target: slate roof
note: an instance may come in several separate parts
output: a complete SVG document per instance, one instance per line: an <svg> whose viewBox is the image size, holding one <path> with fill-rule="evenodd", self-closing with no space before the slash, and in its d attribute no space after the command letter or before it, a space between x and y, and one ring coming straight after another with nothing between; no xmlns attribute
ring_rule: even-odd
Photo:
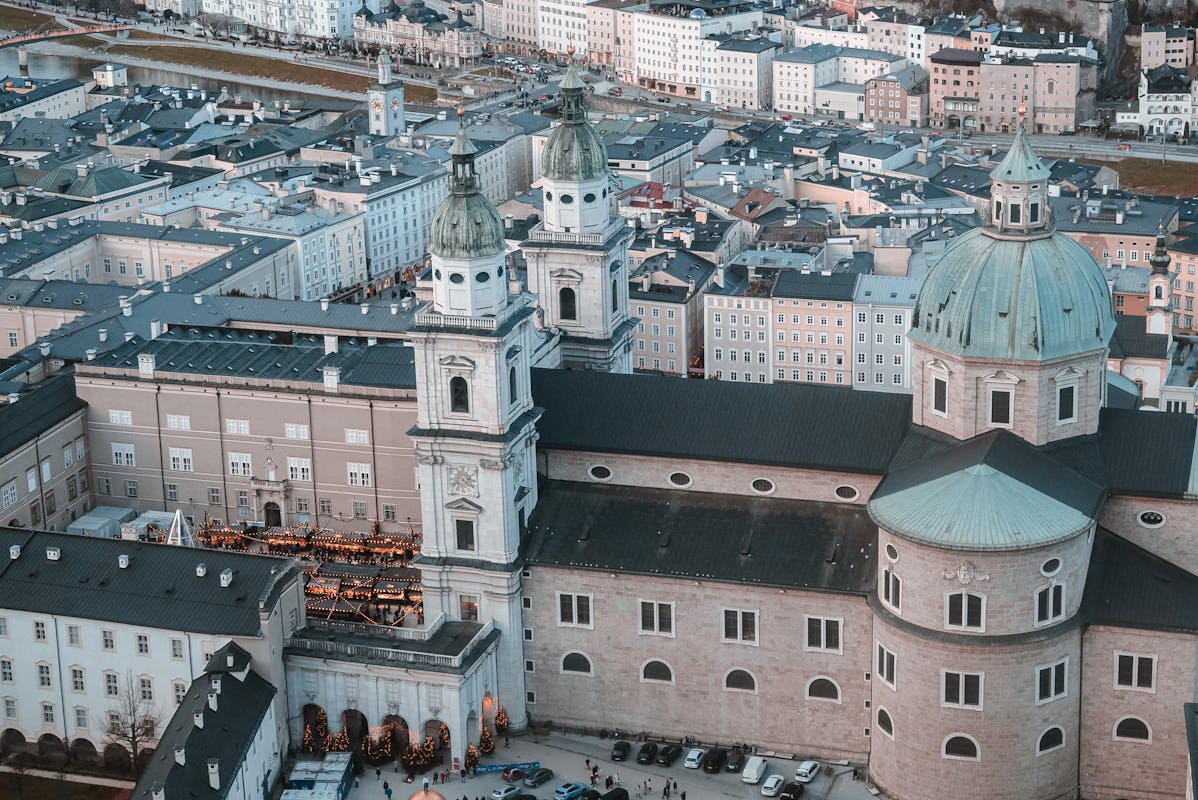
<svg viewBox="0 0 1198 800"><path fill-rule="evenodd" d="M64 166L52 170L36 182L35 186L49 192L73 197L94 198L143 185L153 179L118 167L103 167L87 170L85 175L80 176L75 166Z"/></svg>
<svg viewBox="0 0 1198 800"><path fill-rule="evenodd" d="M852 302L858 275L852 272L837 272L827 275L817 272L804 273L800 270L786 270L780 273L773 289L772 296L777 297L848 302Z"/></svg>
<svg viewBox="0 0 1198 800"><path fill-rule="evenodd" d="M220 675L220 690L215 711L208 706L211 676L204 674L193 681L181 703L177 706L154 750L154 755L140 777L131 797L137 800L151 800L155 786L164 789L166 798L186 798L190 800L223 800L230 795L233 782L278 689L251 670L241 682L231 675ZM220 789L213 789L209 781L208 764L211 759L218 762ZM174 753L176 747L184 747L186 763L178 765ZM198 729L193 721L195 712L203 713L203 727Z"/></svg>
<svg viewBox="0 0 1198 800"><path fill-rule="evenodd" d="M1116 326L1110 345L1110 357L1115 358L1145 358L1162 359L1167 358L1171 338L1164 334L1151 334L1147 332L1147 321L1145 317L1130 315L1117 315Z"/></svg>
<svg viewBox="0 0 1198 800"><path fill-rule="evenodd" d="M577 371L534 369L532 373L533 398L545 411L538 428L543 448L665 456L882 474L902 441L910 420L910 395L854 391L848 388L800 384L762 385ZM846 438L847 429L856 433Z"/></svg>
<svg viewBox="0 0 1198 800"><path fill-rule="evenodd" d="M890 470L869 501L870 514L880 526L898 535L935 546L958 550L1009 550L1040 546L1067 539L1088 528L1099 511L1105 496L1104 488L1005 430L988 432L910 465Z"/></svg>
<svg viewBox="0 0 1198 800"><path fill-rule="evenodd" d="M746 584L867 594L874 581L875 530L862 506L551 480L543 483L536 509L530 520L523 553L528 564L589 570L726 581Z"/></svg>
<svg viewBox="0 0 1198 800"><path fill-rule="evenodd" d="M1096 535L1080 611L1088 624L1094 624L1188 633L1198 632L1198 576L1191 573L1100 527Z"/></svg>
<svg viewBox="0 0 1198 800"><path fill-rule="evenodd" d="M0 593L7 608L81 619L89 619L152 628L234 636L256 636L260 630L259 603L273 604L284 587L300 574L300 568L292 560L223 550L200 550L154 543L5 528L0 528L0 551L7 552L12 545L21 545L20 558L0 561ZM228 588L220 588L219 575L226 568L233 569L233 582ZM52 562L46 556L46 547L60 548L60 559ZM130 555L129 567L121 569L117 563L119 554ZM206 577L198 577L195 567L202 562L207 566Z"/></svg>
<svg viewBox="0 0 1198 800"><path fill-rule="evenodd" d="M60 376L36 385L32 391L22 393L17 402L13 403L0 399L0 413L0 460L30 441L86 407L86 403L76 397L74 379L70 376Z"/></svg>
<svg viewBox="0 0 1198 800"><path fill-rule="evenodd" d="M1098 441L1106 482L1112 493L1157 497L1180 497L1192 490L1192 473L1198 418L1188 414L1177 414L1107 408L1101 411Z"/></svg>
<svg viewBox="0 0 1198 800"><path fill-rule="evenodd" d="M251 660L251 654L235 642L230 641L213 653L205 668L205 672L210 673L240 672L249 667Z"/></svg>

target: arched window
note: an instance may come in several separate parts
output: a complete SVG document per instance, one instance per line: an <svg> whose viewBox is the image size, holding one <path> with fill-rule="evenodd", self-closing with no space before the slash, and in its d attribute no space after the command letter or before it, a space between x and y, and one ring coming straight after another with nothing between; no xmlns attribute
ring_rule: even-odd
<svg viewBox="0 0 1198 800"><path fill-rule="evenodd" d="M613 280L611 286L612 295L611 306L611 310L613 313L617 313L619 309L619 303L618 286L617 281Z"/></svg>
<svg viewBox="0 0 1198 800"><path fill-rule="evenodd" d="M509 396L511 404L515 404L518 399L518 392L517 375L515 367L509 367Z"/></svg>
<svg viewBox="0 0 1198 800"><path fill-rule="evenodd" d="M450 380L450 388L451 412L469 413L470 409L469 390L468 383L464 377L456 376Z"/></svg>
<svg viewBox="0 0 1198 800"><path fill-rule="evenodd" d="M645 663L642 668L642 677L643 681L672 683L674 679L672 669L665 663L659 660L652 660Z"/></svg>
<svg viewBox="0 0 1198 800"><path fill-rule="evenodd" d="M945 624L947 628L974 630L984 630L984 621L985 599L983 595L967 591L946 593Z"/></svg>
<svg viewBox="0 0 1198 800"><path fill-rule="evenodd" d="M561 319L575 321L577 320L577 303L575 290L571 288L566 287L559 290L559 301L560 315Z"/></svg>
<svg viewBox="0 0 1198 800"><path fill-rule="evenodd" d="M592 674L592 667L589 658L583 654L578 652L571 652L565 654L562 659L562 672L569 672L587 674Z"/></svg>
<svg viewBox="0 0 1198 800"><path fill-rule="evenodd" d="M1141 719L1129 716L1119 720L1115 726L1114 737L1118 739L1141 741L1147 742L1151 740L1151 732L1147 723Z"/></svg>
<svg viewBox="0 0 1198 800"><path fill-rule="evenodd" d="M877 727L885 733L893 738L894 731L892 718L885 709L879 708L877 714Z"/></svg>
<svg viewBox="0 0 1198 800"><path fill-rule="evenodd" d="M1163 299L1163 287L1158 285L1154 289L1154 299Z"/></svg>
<svg viewBox="0 0 1198 800"><path fill-rule="evenodd" d="M837 702L841 702L840 690L836 683L830 679L823 677L818 677L811 680L807 687L807 697L813 699L817 699Z"/></svg>
<svg viewBox="0 0 1198 800"><path fill-rule="evenodd" d="M724 683L726 689L752 692L756 692L756 678L749 672L742 669L733 669L726 674Z"/></svg>
<svg viewBox="0 0 1198 800"><path fill-rule="evenodd" d="M970 760L980 760L980 752L977 743L973 738L963 734L955 734L946 738L943 745L943 757Z"/></svg>
<svg viewBox="0 0 1198 800"><path fill-rule="evenodd" d="M1037 752L1042 754L1064 747L1064 734L1062 728L1054 726L1043 732L1038 741Z"/></svg>

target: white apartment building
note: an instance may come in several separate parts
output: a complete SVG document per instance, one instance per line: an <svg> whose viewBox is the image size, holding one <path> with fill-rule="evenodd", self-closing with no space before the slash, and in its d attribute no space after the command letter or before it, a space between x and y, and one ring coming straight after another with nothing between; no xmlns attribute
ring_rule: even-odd
<svg viewBox="0 0 1198 800"><path fill-rule="evenodd" d="M904 56L909 64L922 65L924 60L924 27L902 13L889 17L873 17L859 20L868 34L866 48Z"/></svg>
<svg viewBox="0 0 1198 800"><path fill-rule="evenodd" d="M770 362L773 335L772 312L773 300L770 295L770 281L754 278L751 271L719 267L714 281L704 293L704 378L720 380L763 383L773 383Z"/></svg>
<svg viewBox="0 0 1198 800"><path fill-rule="evenodd" d="M586 0L537 0L539 22L538 39L540 48L551 55L565 55L569 47L573 47L578 57L584 57L588 53Z"/></svg>
<svg viewBox="0 0 1198 800"><path fill-rule="evenodd" d="M864 102L864 84L871 79L902 67L906 63L903 56L876 50L824 45L811 45L777 57L773 61L773 106L775 110L805 115L820 113L847 119L860 119Z"/></svg>
<svg viewBox="0 0 1198 800"><path fill-rule="evenodd" d="M539 28L539 0L503 0L503 20L506 40L504 45L505 51L525 55L535 53L539 46L540 39Z"/></svg>
<svg viewBox="0 0 1198 800"><path fill-rule="evenodd" d="M637 85L652 91L711 102L715 99L713 89L704 89L704 59L710 56L702 41L709 37L756 30L762 24L762 11L742 2L730 4L725 13L710 16L702 7L703 3L688 0L667 10L662 8L647 11L642 5L618 11L616 15L633 14L638 16L634 28L635 77Z"/></svg>
<svg viewBox="0 0 1198 800"><path fill-rule="evenodd" d="M852 352L853 388L862 390L896 392L911 392L910 347L906 334L910 327L912 311L923 277L864 275L858 278L853 300L853 341Z"/></svg>
<svg viewBox="0 0 1198 800"><path fill-rule="evenodd" d="M734 38L721 42L715 49L714 63L717 69L716 102L729 108L760 110L771 107L773 72L770 62L780 49L778 43L765 39L756 37L746 39Z"/></svg>
<svg viewBox="0 0 1198 800"><path fill-rule="evenodd" d="M203 13L221 14L241 20L249 27L290 37L308 39L351 38L353 30L353 14L365 5L371 11L377 13L379 9L378 0L200 0Z"/></svg>
<svg viewBox="0 0 1198 800"><path fill-rule="evenodd" d="M812 24L799 24L794 27L793 31L794 47L799 48L815 45L825 45L841 47L869 48L870 44L868 31L864 28L830 28Z"/></svg>

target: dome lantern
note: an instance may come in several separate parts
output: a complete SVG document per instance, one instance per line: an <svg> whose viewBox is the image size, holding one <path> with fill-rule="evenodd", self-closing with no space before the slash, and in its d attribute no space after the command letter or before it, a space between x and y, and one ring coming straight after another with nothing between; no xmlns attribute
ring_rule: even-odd
<svg viewBox="0 0 1198 800"><path fill-rule="evenodd" d="M1025 106L1021 103L1015 137L1011 147L1001 162L991 173L991 225L1001 231L1020 233L1042 232L1049 230L1048 193L1049 171L1033 150L1024 130Z"/></svg>

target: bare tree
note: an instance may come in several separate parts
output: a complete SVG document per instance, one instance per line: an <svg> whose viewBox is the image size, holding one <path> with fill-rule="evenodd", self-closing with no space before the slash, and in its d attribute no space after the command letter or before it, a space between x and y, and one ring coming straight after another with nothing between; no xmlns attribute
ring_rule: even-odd
<svg viewBox="0 0 1198 800"><path fill-rule="evenodd" d="M209 29L216 35L222 35L227 36L237 24L240 21L236 18L228 15L217 13L202 13L195 18L202 25Z"/></svg>
<svg viewBox="0 0 1198 800"><path fill-rule="evenodd" d="M130 671L125 674L119 693L110 705L102 730L108 741L121 744L131 753L133 774L138 772L138 756L148 743L156 741L164 715L162 708L154 702L152 685L143 685Z"/></svg>

